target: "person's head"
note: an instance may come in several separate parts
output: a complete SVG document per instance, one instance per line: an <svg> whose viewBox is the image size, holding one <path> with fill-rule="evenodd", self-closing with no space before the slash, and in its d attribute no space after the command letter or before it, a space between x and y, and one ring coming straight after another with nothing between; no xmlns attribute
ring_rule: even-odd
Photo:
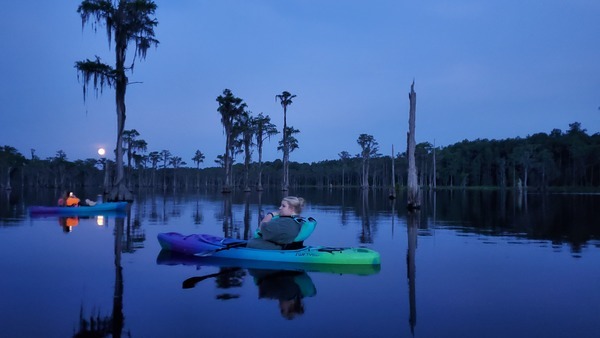
<svg viewBox="0 0 600 338"><path fill-rule="evenodd" d="M302 315L304 312L304 306L300 297L296 297L289 300L280 300L279 302L280 312L283 317L289 320L293 319L298 315Z"/></svg>
<svg viewBox="0 0 600 338"><path fill-rule="evenodd" d="M290 196L283 198L281 204L279 208L279 215L284 216L299 215L302 211L303 206L304 208L304 199L300 197Z"/></svg>
<svg viewBox="0 0 600 338"><path fill-rule="evenodd" d="M72 192L70 192L69 195L69 197L74 197L74 193Z"/></svg>

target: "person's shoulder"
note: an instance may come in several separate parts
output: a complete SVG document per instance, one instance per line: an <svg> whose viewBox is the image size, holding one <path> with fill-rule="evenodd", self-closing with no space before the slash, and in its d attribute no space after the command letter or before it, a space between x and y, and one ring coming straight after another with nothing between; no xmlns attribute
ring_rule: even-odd
<svg viewBox="0 0 600 338"><path fill-rule="evenodd" d="M294 224L297 222L290 216L280 216L271 220L267 223L265 224L271 224L271 226L275 226L277 227L282 226L287 227L292 224Z"/></svg>

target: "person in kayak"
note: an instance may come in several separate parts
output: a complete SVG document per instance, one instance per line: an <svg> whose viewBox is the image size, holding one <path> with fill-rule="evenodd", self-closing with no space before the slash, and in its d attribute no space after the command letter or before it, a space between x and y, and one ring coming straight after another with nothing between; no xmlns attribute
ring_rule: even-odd
<svg viewBox="0 0 600 338"><path fill-rule="evenodd" d="M70 191L69 196L66 200L66 206L69 207L76 207L80 206L80 200L72 191L71 193Z"/></svg>
<svg viewBox="0 0 600 338"><path fill-rule="evenodd" d="M64 191L59 198L57 204L59 206L65 206L68 196L66 191Z"/></svg>
<svg viewBox="0 0 600 338"><path fill-rule="evenodd" d="M287 245L293 242L300 231L301 225L293 218L299 216L304 206L304 199L300 197L289 196L282 199L281 204L279 208L279 212L270 212L263 218L259 227L259 237L250 239L247 245L248 248L279 250L283 249Z"/></svg>

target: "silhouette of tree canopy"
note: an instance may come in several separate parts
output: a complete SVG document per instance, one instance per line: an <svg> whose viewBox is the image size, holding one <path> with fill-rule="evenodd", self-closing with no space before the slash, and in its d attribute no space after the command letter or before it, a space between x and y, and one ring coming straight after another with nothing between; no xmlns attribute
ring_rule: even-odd
<svg viewBox="0 0 600 338"><path fill-rule="evenodd" d="M446 188L490 187L500 189L520 187L540 190L556 188L581 190L600 188L600 133L590 135L577 123L572 123L566 132L554 128L550 133L537 133L524 138L512 138L501 140L478 139L471 141L466 140L444 147L435 147L429 142L417 143L415 151L419 182L422 187L432 187L435 179L439 189ZM84 186L101 187L103 180L102 168L96 168L96 159L69 161L66 153L60 149L53 158L41 159L35 156L28 160L12 146L0 147L0 188L13 187L43 187L64 189ZM362 186L366 176L370 186L388 188L391 181L391 156L376 156L377 150L365 148L369 155L369 172L363 171L363 155L351 157L349 151L341 151L338 159L320 160L310 163L289 162L290 185L295 186ZM169 150L149 152L147 159L131 170L130 182L137 188L165 187L183 189L196 185L222 187L225 183L223 173L224 157L219 155L217 164L207 168L189 167L178 161L177 166L177 180L173 180L175 167L169 162L173 156ZM246 187L245 173L248 169L250 177L257 177L262 171L263 186L280 187L282 183L281 171L283 167L282 160L268 161L263 163L251 162L247 170L246 163L238 163L232 158L230 187L242 189ZM406 171L402 169L407 167L406 153L395 154L396 176L401 188L407 177ZM436 173L433 172L433 154L436 150ZM355 144L354 149L362 154L362 146Z"/></svg>

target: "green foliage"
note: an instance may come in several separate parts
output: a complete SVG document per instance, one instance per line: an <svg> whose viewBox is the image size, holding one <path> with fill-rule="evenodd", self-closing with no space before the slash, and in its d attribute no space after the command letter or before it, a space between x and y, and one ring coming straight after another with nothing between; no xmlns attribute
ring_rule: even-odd
<svg viewBox="0 0 600 338"><path fill-rule="evenodd" d="M88 85L91 81L97 98L99 91L101 94L105 86L111 87L113 86L116 78L115 70L109 65L102 63L100 58L97 55L95 61L88 59L84 61L76 61L75 66L77 73L78 80L83 81L83 96L85 101L88 90Z"/></svg>
<svg viewBox="0 0 600 338"><path fill-rule="evenodd" d="M296 129L292 126L287 126L285 131L286 135L285 139L287 143L287 149L288 149L290 153L299 148L299 144L297 138L293 135L299 134L300 130ZM283 139L278 142L278 145L277 150L282 151L284 150L284 141Z"/></svg>
<svg viewBox="0 0 600 338"><path fill-rule="evenodd" d="M247 114L245 110L247 106L242 99L234 96L230 89L225 89L222 95L218 96L216 100L219 105L217 109L221 116L221 122L223 126L226 138L225 148L223 160L223 165L225 169L225 178L224 191L229 191L231 188L233 159L239 148L240 142L236 142L237 137L242 133L245 125L242 119L247 120Z"/></svg>
<svg viewBox="0 0 600 338"><path fill-rule="evenodd" d="M200 150L196 150L194 157L193 156L192 161L196 164L196 168L199 169L199 165L204 162L205 158L205 156Z"/></svg>

